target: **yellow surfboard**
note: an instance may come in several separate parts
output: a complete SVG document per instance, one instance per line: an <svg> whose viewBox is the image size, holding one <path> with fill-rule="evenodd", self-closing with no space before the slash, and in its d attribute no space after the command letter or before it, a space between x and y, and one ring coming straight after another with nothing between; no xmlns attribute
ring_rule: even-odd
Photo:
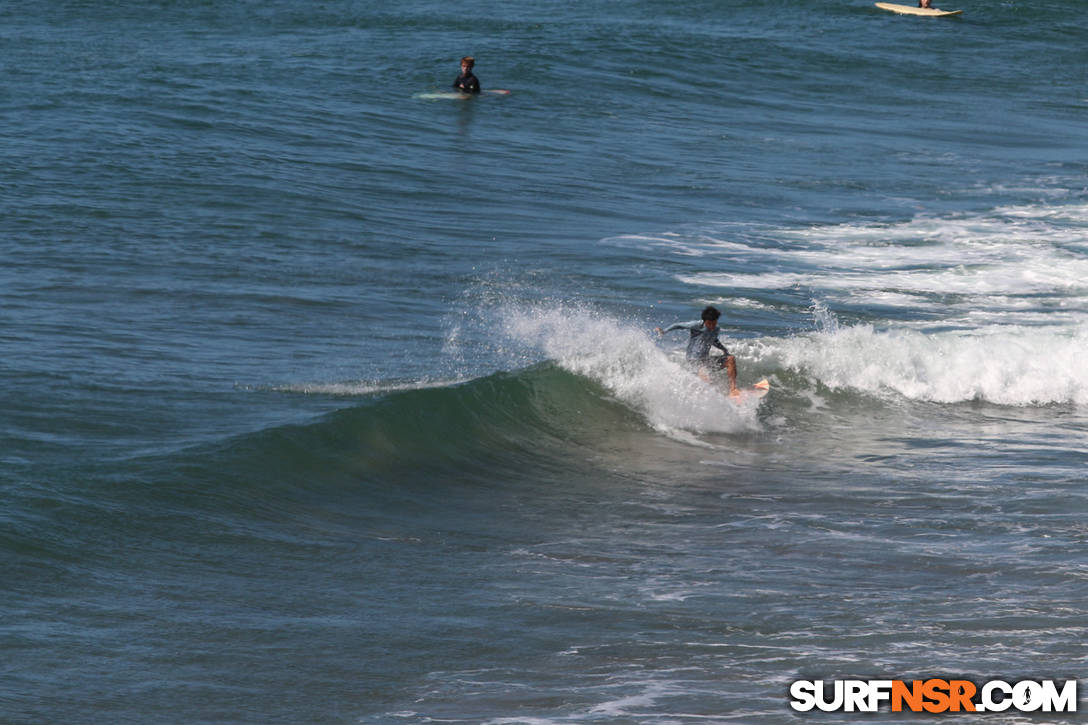
<svg viewBox="0 0 1088 725"><path fill-rule="evenodd" d="M963 10L946 11L935 8L924 8L884 2L875 2L876 7L893 12L901 14L934 17L939 17L954 16L962 14Z"/></svg>

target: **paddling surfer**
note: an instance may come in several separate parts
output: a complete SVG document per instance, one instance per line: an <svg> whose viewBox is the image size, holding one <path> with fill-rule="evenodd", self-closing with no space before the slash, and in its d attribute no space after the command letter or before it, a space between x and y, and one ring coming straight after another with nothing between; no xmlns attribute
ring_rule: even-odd
<svg viewBox="0 0 1088 725"><path fill-rule="evenodd" d="M710 348L715 347L723 352L718 364L728 375L730 394L735 395L739 394L736 384L737 375L735 358L718 339L720 331L717 324L720 313L714 306L707 306L702 312L700 321L675 323L664 329L659 327L654 330L660 335L678 329L685 329L691 332L686 351L686 360L695 368L702 379L709 382L710 359Z"/></svg>
<svg viewBox="0 0 1088 725"><path fill-rule="evenodd" d="M478 80L472 71L475 62L473 56L466 56L461 59L461 74L454 80L453 87L463 93L475 94L480 93L480 85Z"/></svg>

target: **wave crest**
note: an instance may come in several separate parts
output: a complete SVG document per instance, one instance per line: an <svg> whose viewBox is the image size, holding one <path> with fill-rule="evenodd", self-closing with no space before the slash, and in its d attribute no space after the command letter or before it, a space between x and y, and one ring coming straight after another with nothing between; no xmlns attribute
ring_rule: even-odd
<svg viewBox="0 0 1088 725"><path fill-rule="evenodd" d="M1088 328L989 327L977 330L930 333L903 329L880 331L869 325L833 327L821 332L782 340L767 353L779 366L796 369L831 389L849 388L873 394L892 392L912 400L943 403L979 401L1018 406L1062 403L1088 406L1088 368L1083 363L1084 350L1088 350Z"/></svg>

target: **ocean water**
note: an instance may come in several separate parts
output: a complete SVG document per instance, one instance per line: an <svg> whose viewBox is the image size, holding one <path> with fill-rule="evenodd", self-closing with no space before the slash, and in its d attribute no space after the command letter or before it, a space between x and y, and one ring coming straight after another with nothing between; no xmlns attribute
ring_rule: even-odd
<svg viewBox="0 0 1088 725"><path fill-rule="evenodd" d="M861 2L432 2L174 0L154 3L0 2L0 116L5 127L0 182L0 719L4 723L644 723L933 722L931 715L793 712L787 690L796 679L886 678L1071 679L1088 677L1088 40L1083 0L941 1L958 19L901 18ZM767 377L771 393L738 405L685 370L682 332L659 338L652 328L693 318L714 303L743 385ZM511 90L467 100L425 97L448 88L468 52L484 88ZM1084 715L1039 715L941 716L942 722L1068 722Z"/></svg>

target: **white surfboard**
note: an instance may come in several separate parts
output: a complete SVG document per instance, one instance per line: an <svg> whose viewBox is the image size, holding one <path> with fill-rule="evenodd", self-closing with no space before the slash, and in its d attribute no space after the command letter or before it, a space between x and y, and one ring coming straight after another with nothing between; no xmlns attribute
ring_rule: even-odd
<svg viewBox="0 0 1088 725"><path fill-rule="evenodd" d="M459 100L465 100L473 98L477 94L463 93L459 91L436 91L432 92L417 93L413 97L417 99L430 100L448 99ZM497 95L510 95L512 91L505 89L486 89L481 92Z"/></svg>
<svg viewBox="0 0 1088 725"><path fill-rule="evenodd" d="M963 10L946 11L935 8L922 8L918 7L885 2L876 2L875 6L881 9L900 14L909 15L935 17L939 17L954 16L962 14Z"/></svg>
<svg viewBox="0 0 1088 725"><path fill-rule="evenodd" d="M413 97L417 99L428 100L450 99L457 100L463 100L471 98L472 94L463 93L456 91L438 91L434 92L417 93Z"/></svg>

